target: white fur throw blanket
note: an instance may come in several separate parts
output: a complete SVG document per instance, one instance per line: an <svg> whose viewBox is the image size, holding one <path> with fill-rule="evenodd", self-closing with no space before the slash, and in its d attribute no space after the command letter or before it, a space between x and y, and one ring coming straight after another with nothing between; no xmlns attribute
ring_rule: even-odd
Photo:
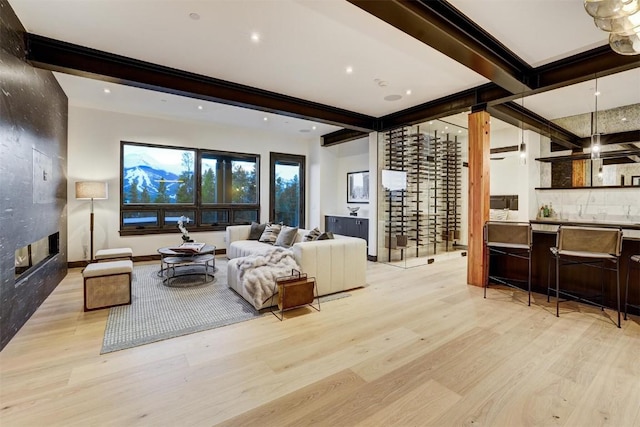
<svg viewBox="0 0 640 427"><path fill-rule="evenodd" d="M291 251L283 248L275 248L262 254L253 255L242 258L238 264L239 278L242 286L251 297L251 302L257 310L260 310L263 306L273 295L277 294L276 278L283 276L288 276L292 274L292 269L300 270L299 266L295 260Z"/></svg>

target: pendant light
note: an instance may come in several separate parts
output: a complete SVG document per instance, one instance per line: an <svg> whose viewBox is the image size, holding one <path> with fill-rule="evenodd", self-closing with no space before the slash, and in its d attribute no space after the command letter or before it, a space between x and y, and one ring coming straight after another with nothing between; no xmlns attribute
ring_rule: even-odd
<svg viewBox="0 0 640 427"><path fill-rule="evenodd" d="M519 152L520 162L522 165L526 165L527 152L526 145L524 137L524 112L522 112L521 125L521 141L519 147ZM524 97L522 100L522 107L524 110Z"/></svg>
<svg viewBox="0 0 640 427"><path fill-rule="evenodd" d="M592 115L591 126L592 128L591 145L590 149L591 153L591 159L595 160L600 158L601 147L600 142L600 134L598 131L598 98L600 94L598 90L598 81L596 77L595 82L595 90L594 94L595 100L595 110Z"/></svg>
<svg viewBox="0 0 640 427"><path fill-rule="evenodd" d="M523 86L521 98L521 118L520 131L521 141L519 145L519 154L520 164L526 165L527 152L525 140L524 135L524 86Z"/></svg>
<svg viewBox="0 0 640 427"><path fill-rule="evenodd" d="M593 17L595 25L600 29L610 33L609 38L609 43L611 47L616 53L624 55L636 55L640 54L640 0L584 0L584 6L587 13Z"/></svg>

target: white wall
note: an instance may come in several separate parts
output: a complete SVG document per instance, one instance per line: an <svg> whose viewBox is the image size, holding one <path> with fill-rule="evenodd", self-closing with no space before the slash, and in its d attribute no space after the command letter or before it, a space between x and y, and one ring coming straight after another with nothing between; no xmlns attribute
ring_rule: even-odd
<svg viewBox="0 0 640 427"><path fill-rule="evenodd" d="M540 155L541 136L531 131L525 131L524 138L527 148L526 164L522 164L518 151L494 154L492 158L504 158L500 160L491 160L490 167L490 195L518 195L519 208L515 217L509 216L510 219L525 221L535 218L535 207L531 205L530 201L535 201L535 194L532 189L539 186L539 164L534 159ZM519 145L522 140L521 130L515 127L510 127L491 132L491 148Z"/></svg>
<svg viewBox="0 0 640 427"><path fill-rule="evenodd" d="M369 138L365 137L360 139L326 148L333 156L333 162L329 172L333 177L333 206L329 204L325 205L324 215L334 214L347 215L350 213L346 206L355 207L359 207L358 216L368 218L370 211L370 203L364 204L347 204L347 172L365 171L369 170L371 176L372 171L369 166ZM376 173L375 168L372 172ZM370 194L372 190L370 187Z"/></svg>
<svg viewBox="0 0 640 427"><path fill-rule="evenodd" d="M109 200L95 201L94 250L110 247L132 247L135 256L155 254L158 247L180 243L180 234L166 234L119 237L120 179L120 141L215 149L236 152L257 154L261 155L260 186L261 221L268 221L269 189L269 151L307 155L307 197L308 215L307 225L317 225L319 208L316 200L321 200L318 185L328 168L326 162L332 160L319 156L320 137L306 138L284 134L195 122L178 121L124 114L71 106L69 110L68 145L68 223L69 261L88 260L90 202L75 199L75 181L92 180L107 181L109 185ZM224 247L223 232L192 233L191 234L197 240Z"/></svg>

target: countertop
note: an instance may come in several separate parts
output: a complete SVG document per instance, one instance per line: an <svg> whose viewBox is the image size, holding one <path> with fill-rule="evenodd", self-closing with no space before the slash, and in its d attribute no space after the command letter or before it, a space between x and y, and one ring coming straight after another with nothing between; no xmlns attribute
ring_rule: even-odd
<svg viewBox="0 0 640 427"><path fill-rule="evenodd" d="M560 225L605 227L611 227L615 228L620 227L623 231L623 239L634 240L640 240L640 224L634 223L622 223L600 222L594 221L588 222L580 222L564 220L550 219L546 220L538 219L536 220L530 220L533 232L555 234Z"/></svg>

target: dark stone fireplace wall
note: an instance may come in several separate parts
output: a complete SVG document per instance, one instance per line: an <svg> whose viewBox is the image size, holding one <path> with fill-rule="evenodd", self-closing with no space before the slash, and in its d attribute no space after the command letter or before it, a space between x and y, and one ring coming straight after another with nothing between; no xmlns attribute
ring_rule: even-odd
<svg viewBox="0 0 640 427"><path fill-rule="evenodd" d="M7 0L0 0L0 230L0 350L4 348L41 304L67 274L67 136L68 100L52 73L32 67L25 60L24 29ZM46 237L56 232L60 232L59 253L16 282L14 274L15 250Z"/></svg>

